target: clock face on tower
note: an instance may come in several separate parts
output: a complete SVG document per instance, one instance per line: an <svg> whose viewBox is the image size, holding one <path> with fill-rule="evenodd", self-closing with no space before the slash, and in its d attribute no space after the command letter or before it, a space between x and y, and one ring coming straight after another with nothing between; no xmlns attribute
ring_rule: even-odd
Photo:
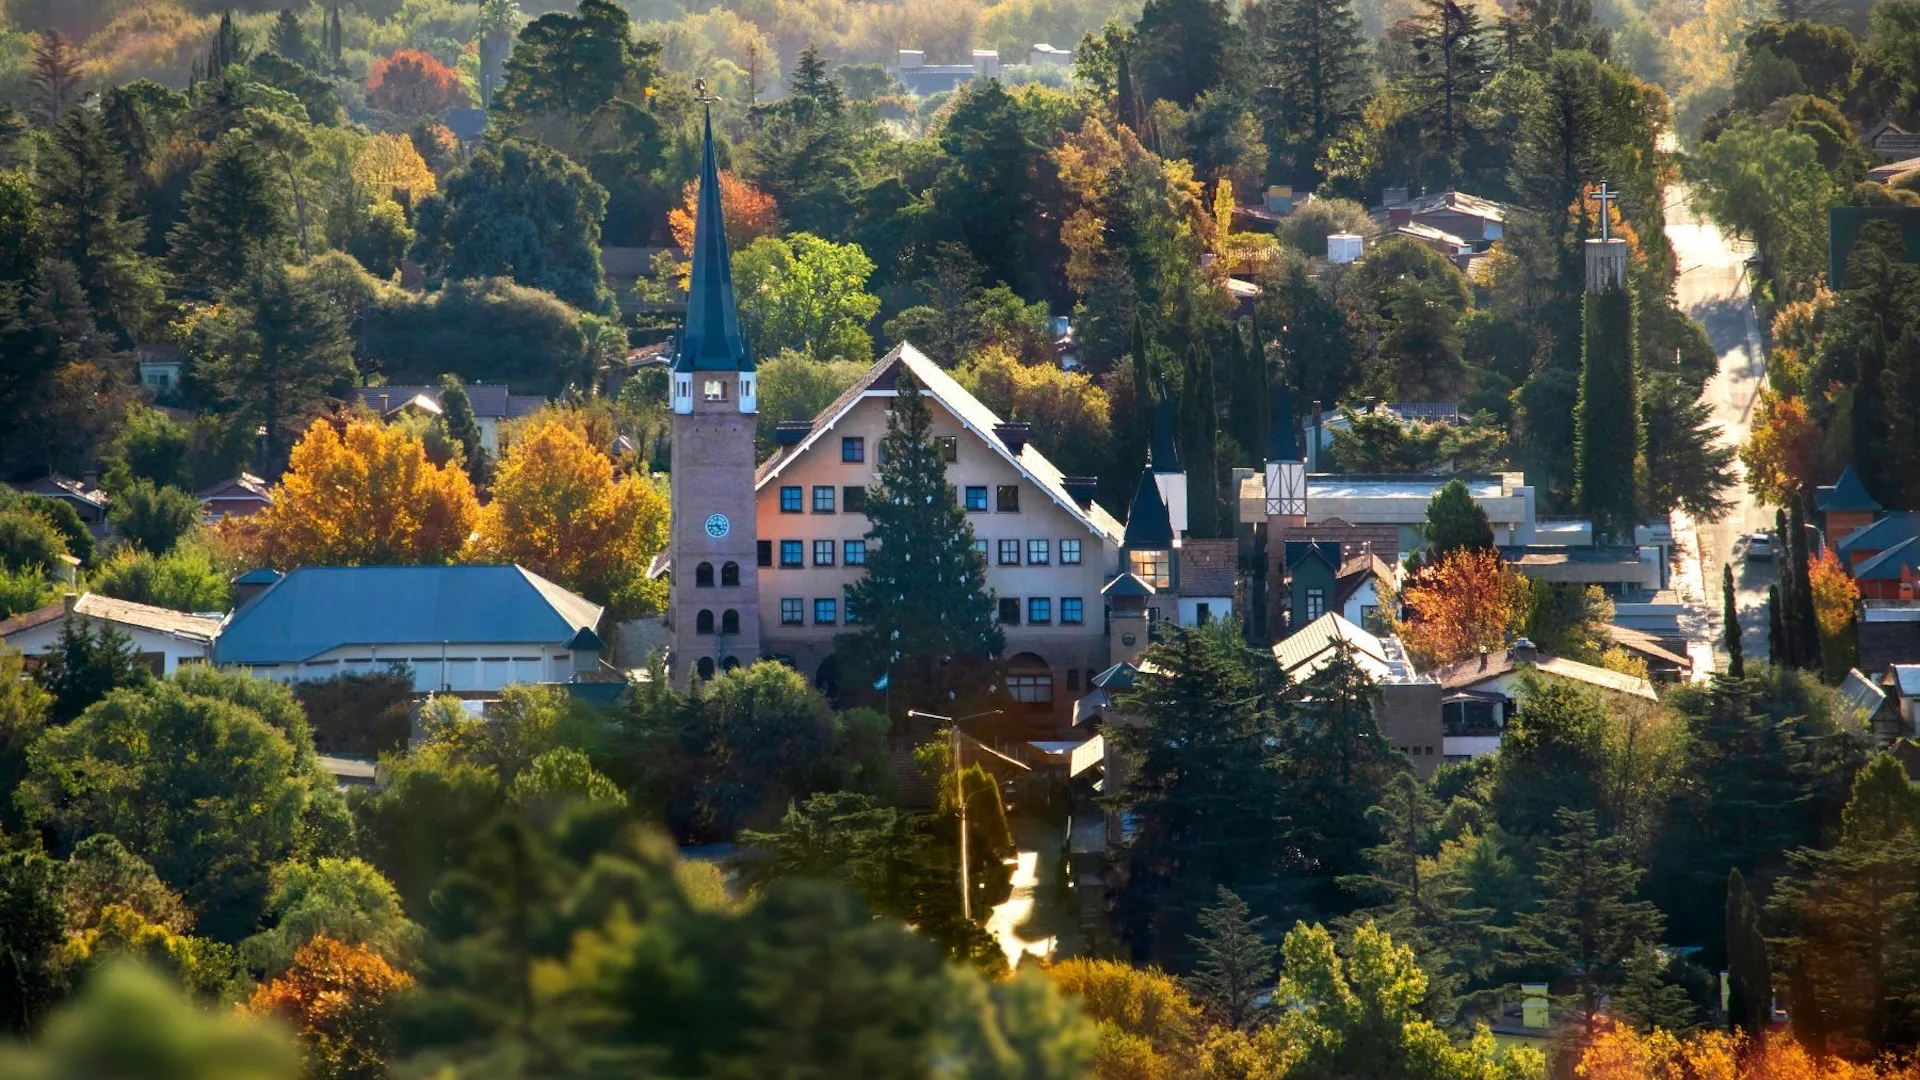
<svg viewBox="0 0 1920 1080"><path fill-rule="evenodd" d="M711 515L705 520L704 527L706 534L715 539L720 539L726 537L730 530L730 521L724 514L716 513Z"/></svg>

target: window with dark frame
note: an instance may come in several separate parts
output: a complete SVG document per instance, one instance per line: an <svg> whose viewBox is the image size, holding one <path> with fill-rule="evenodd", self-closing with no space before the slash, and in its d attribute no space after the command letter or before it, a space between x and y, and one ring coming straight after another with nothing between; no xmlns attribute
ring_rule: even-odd
<svg viewBox="0 0 1920 1080"><path fill-rule="evenodd" d="M851 566L866 566L866 544L864 540L845 540L844 545L844 565Z"/></svg>
<svg viewBox="0 0 1920 1080"><path fill-rule="evenodd" d="M695 573L695 587L712 587L714 583L714 568L711 563L703 561L697 565Z"/></svg>
<svg viewBox="0 0 1920 1080"><path fill-rule="evenodd" d="M827 598L818 598L813 601L814 607L814 624L819 625L832 625L838 623L837 615L838 603L835 599Z"/></svg>
<svg viewBox="0 0 1920 1080"><path fill-rule="evenodd" d="M769 540L757 540L756 545L757 565L764 568L773 566L773 542Z"/></svg>
<svg viewBox="0 0 1920 1080"><path fill-rule="evenodd" d="M999 601L998 621L1002 624L1009 625L1020 625L1020 601L1016 598L1008 598L1002 597Z"/></svg>
<svg viewBox="0 0 1920 1080"><path fill-rule="evenodd" d="M865 460L864 437L844 437L841 439L842 457L843 463L861 463Z"/></svg>
<svg viewBox="0 0 1920 1080"><path fill-rule="evenodd" d="M1019 512L1019 485L998 485L996 489L996 512Z"/></svg>
<svg viewBox="0 0 1920 1080"><path fill-rule="evenodd" d="M1027 622L1031 625L1041 625L1050 624L1052 620L1052 605L1051 598L1045 597L1033 597L1028 599Z"/></svg>
<svg viewBox="0 0 1920 1080"><path fill-rule="evenodd" d="M780 491L780 513L801 513L803 509L803 489L799 486L781 486Z"/></svg>
<svg viewBox="0 0 1920 1080"><path fill-rule="evenodd" d="M988 508L988 490L986 486L967 486L964 490L965 509L969 512L985 512Z"/></svg>
<svg viewBox="0 0 1920 1080"><path fill-rule="evenodd" d="M1020 565L1020 541L1013 539L1001 539L998 545L998 561L1000 565Z"/></svg>
<svg viewBox="0 0 1920 1080"><path fill-rule="evenodd" d="M1309 621L1319 618L1325 614L1325 590L1316 588L1311 588L1305 591L1306 616Z"/></svg>
<svg viewBox="0 0 1920 1080"><path fill-rule="evenodd" d="M1077 539L1061 539L1060 544L1060 565L1082 565L1082 541Z"/></svg>
<svg viewBox="0 0 1920 1080"><path fill-rule="evenodd" d="M958 441L956 436L935 436L933 441L943 460L948 463L953 463L957 461L957 447Z"/></svg>
<svg viewBox="0 0 1920 1080"><path fill-rule="evenodd" d="M781 540L780 545L780 564L782 568L799 568L804 566L804 542L800 540Z"/></svg>
<svg viewBox="0 0 1920 1080"><path fill-rule="evenodd" d="M835 565L836 545L835 540L815 540L813 544L813 565L817 567L829 567Z"/></svg>
<svg viewBox="0 0 1920 1080"><path fill-rule="evenodd" d="M782 625L802 625L804 620L804 600L800 598L781 598L780 603L780 617Z"/></svg>
<svg viewBox="0 0 1920 1080"><path fill-rule="evenodd" d="M817 485L812 488L812 512L816 514L830 514L835 512L835 502L836 492L834 487L829 485Z"/></svg>
<svg viewBox="0 0 1920 1080"><path fill-rule="evenodd" d="M1026 560L1028 565L1048 565L1051 560L1051 541L1043 539L1027 540L1027 551Z"/></svg>
<svg viewBox="0 0 1920 1080"><path fill-rule="evenodd" d="M1082 625L1084 621L1084 608L1083 597L1062 597L1060 601L1060 622L1064 625Z"/></svg>
<svg viewBox="0 0 1920 1080"><path fill-rule="evenodd" d="M984 566L988 561L988 557L989 545L987 540L976 539L973 543L973 549L980 559Z"/></svg>

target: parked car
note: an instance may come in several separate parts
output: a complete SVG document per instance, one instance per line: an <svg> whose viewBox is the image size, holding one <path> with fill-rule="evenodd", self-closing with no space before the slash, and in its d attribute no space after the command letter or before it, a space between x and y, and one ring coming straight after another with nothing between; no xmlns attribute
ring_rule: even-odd
<svg viewBox="0 0 1920 1080"><path fill-rule="evenodd" d="M1750 560L1772 560L1776 558L1777 549L1773 535L1765 531L1754 533L1746 539L1746 557Z"/></svg>

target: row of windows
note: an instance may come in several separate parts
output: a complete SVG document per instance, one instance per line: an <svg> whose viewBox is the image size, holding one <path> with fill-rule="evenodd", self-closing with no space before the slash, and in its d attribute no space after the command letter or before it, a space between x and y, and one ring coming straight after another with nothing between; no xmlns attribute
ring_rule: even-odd
<svg viewBox="0 0 1920 1080"><path fill-rule="evenodd" d="M818 514L831 514L836 512L836 487L829 485L814 485L811 491L811 502L812 512ZM781 513L802 514L806 500L803 488L799 485L781 486L779 494ZM838 491L841 504L846 513L864 513L866 488L858 486L845 486Z"/></svg>
<svg viewBox="0 0 1920 1080"><path fill-rule="evenodd" d="M1046 539L1003 539L998 541L998 565L1010 566L1025 565L1038 566L1051 565L1054 554L1054 542ZM867 542L863 540L828 540L812 540L811 565L818 567L834 567L838 554L840 565L863 566L867 564ZM807 566L807 541L796 539L778 540L779 568L794 569ZM1075 539L1058 540L1058 562L1065 566L1081 566L1083 557L1082 541ZM758 564L762 567L774 567L775 541L762 540L758 542ZM989 557L989 540L975 540L974 547L984 561ZM706 569L705 579L696 574L698 584L711 584L711 567L701 563ZM723 567L723 584L737 584L737 566L732 580L728 581Z"/></svg>
<svg viewBox="0 0 1920 1080"><path fill-rule="evenodd" d="M994 488L994 509L999 512L1019 512L1019 485L999 485ZM984 485L964 487L962 496L964 508L970 512L985 512L988 508L988 487Z"/></svg>
<svg viewBox="0 0 1920 1080"><path fill-rule="evenodd" d="M737 634L740 626L738 612L729 608L721 613L718 624L718 632L722 634ZM714 634L716 625L714 613L710 610L703 609L697 612L695 630L697 634L707 635Z"/></svg>
<svg viewBox="0 0 1920 1080"><path fill-rule="evenodd" d="M710 657L701 657L697 662L696 668L699 678L703 680L712 678L715 673L714 660ZM736 658L729 656L723 660L720 666L722 671L732 671L739 667L740 663Z"/></svg>
<svg viewBox="0 0 1920 1080"><path fill-rule="evenodd" d="M1025 602L1026 624L1031 625L1048 625L1052 623L1054 614L1053 599L1049 597L1028 597ZM1061 597L1059 601L1059 624L1064 625L1084 625L1084 602L1082 597ZM1020 598L1003 598L999 600L998 618L1000 623L1008 625L1020 625L1022 611Z"/></svg>
<svg viewBox="0 0 1920 1080"><path fill-rule="evenodd" d="M737 563L730 561L723 564L720 570L720 584L724 587L737 587L740 583L739 567ZM713 587L715 582L713 565L707 561L697 565L695 572L695 587Z"/></svg>
<svg viewBox="0 0 1920 1080"><path fill-rule="evenodd" d="M805 625L806 598L781 598L780 603L780 623L784 626L796 626ZM817 598L812 601L813 621L814 625L834 625L838 620L841 606L839 601L829 598ZM859 621L852 602L845 604L844 625L856 625Z"/></svg>
<svg viewBox="0 0 1920 1080"><path fill-rule="evenodd" d="M849 436L841 439L842 461L846 463L861 463L865 461L865 441L863 437ZM945 462L952 463L958 460L958 436L934 436L934 444Z"/></svg>

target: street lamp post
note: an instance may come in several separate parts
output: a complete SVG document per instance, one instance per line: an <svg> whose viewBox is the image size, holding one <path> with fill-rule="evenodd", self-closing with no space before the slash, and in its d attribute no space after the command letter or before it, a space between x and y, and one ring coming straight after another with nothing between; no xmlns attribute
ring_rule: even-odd
<svg viewBox="0 0 1920 1080"><path fill-rule="evenodd" d="M959 875L962 900L963 919L971 922L971 902L967 799L964 791L961 764L961 721L997 714L1002 710L991 710L958 718L909 709L906 715L948 722L950 727L956 802L958 807L959 823Z"/></svg>

